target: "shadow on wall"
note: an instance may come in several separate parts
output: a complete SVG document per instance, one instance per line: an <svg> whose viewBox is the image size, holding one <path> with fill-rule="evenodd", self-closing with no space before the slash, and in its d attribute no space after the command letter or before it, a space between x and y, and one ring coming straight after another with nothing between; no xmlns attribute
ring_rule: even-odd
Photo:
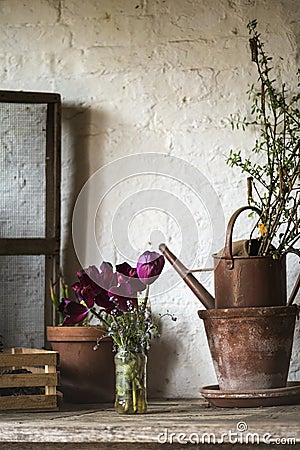
<svg viewBox="0 0 300 450"><path fill-rule="evenodd" d="M298 66L299 66L300 60L300 34L298 31L297 35L295 32L296 46L296 61Z"/></svg>
<svg viewBox="0 0 300 450"><path fill-rule="evenodd" d="M148 394L149 398L167 398L170 394L170 390L167 388L170 381L171 371L174 366L174 361L175 345L168 341L159 338L157 341L153 341L150 350L148 360L148 377L147 381L148 385Z"/></svg>
<svg viewBox="0 0 300 450"><path fill-rule="evenodd" d="M295 14L295 12L297 16L299 16L298 9L299 11L299 6L297 5L298 6L295 5L297 9L297 11L293 12L292 15L292 19L290 23L290 27L293 34L294 34L295 50L296 60L297 66L299 66L300 60L300 38L299 21L296 19Z"/></svg>
<svg viewBox="0 0 300 450"><path fill-rule="evenodd" d="M67 284L72 284L76 279L76 271L81 268L74 248L72 234L72 219L74 206L79 193L85 183L95 170L101 167L102 157L104 151L103 132L97 131L97 127L103 130L107 119L104 113L93 109L89 107L84 107L74 104L65 103L62 109L62 134L63 138L62 179L62 256L61 261L62 267ZM86 228L83 224L81 231L82 240L86 241ZM87 217L87 209L82 212L83 217ZM86 245L85 241L82 245Z"/></svg>

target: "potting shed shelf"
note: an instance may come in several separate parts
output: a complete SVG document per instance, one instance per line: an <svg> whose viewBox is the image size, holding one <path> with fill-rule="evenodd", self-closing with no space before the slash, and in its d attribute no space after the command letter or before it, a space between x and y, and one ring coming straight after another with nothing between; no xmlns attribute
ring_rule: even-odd
<svg viewBox="0 0 300 450"><path fill-rule="evenodd" d="M65 405L60 412L0 413L0 450L13 449L41 449L45 450L74 449L100 449L107 450L130 449L139 450L169 448L173 449L194 449L199 447L192 444L198 441L201 448L216 448L234 449L241 448L238 444L243 443L242 449L253 448L252 439L259 439L259 448L300 448L300 431L299 427L300 405L252 408L227 409L210 407L201 399L176 400L150 401L147 414L134 416L118 415L111 405ZM249 444L245 444L248 435ZM202 439L206 445L202 445Z"/></svg>

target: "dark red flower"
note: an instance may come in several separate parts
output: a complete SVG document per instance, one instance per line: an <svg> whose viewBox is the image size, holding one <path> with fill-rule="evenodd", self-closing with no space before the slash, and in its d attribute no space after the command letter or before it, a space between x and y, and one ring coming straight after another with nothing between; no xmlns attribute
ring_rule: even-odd
<svg viewBox="0 0 300 450"><path fill-rule="evenodd" d="M72 287L79 302L84 302L89 308L93 307L95 301L95 297L100 293L100 273L98 269L94 265L87 268L77 272L77 275L79 279L79 282L73 283Z"/></svg>
<svg viewBox="0 0 300 450"><path fill-rule="evenodd" d="M96 266L92 265L87 268L77 272L77 275L80 282L83 286L91 285L94 286L98 286L100 281L100 273Z"/></svg>
<svg viewBox="0 0 300 450"><path fill-rule="evenodd" d="M101 287L108 290L111 286L115 284L117 279L117 275L114 273L112 264L108 262L103 262L100 266L100 271L101 269L99 284Z"/></svg>
<svg viewBox="0 0 300 450"><path fill-rule="evenodd" d="M81 322L85 319L89 311L87 307L83 305L68 299L63 298L59 306L59 311L66 315L65 320L64 318L63 325L66 326L71 326Z"/></svg>
<svg viewBox="0 0 300 450"><path fill-rule="evenodd" d="M76 273L80 281L72 285L79 303L84 302L88 308L92 308L95 303L99 306L105 309L111 309L111 303L109 300L108 292L111 286L116 284L117 278L112 266L109 262L103 262L100 267L101 272L93 265Z"/></svg>
<svg viewBox="0 0 300 450"><path fill-rule="evenodd" d="M145 285L139 278L137 273L137 269L132 267L126 262L123 263L118 265L116 265L117 274L118 278L118 283L121 284L126 283L130 283L130 284L132 291L136 293L145 290L146 286Z"/></svg>
<svg viewBox="0 0 300 450"><path fill-rule="evenodd" d="M112 301L110 301L109 293L110 287L117 285L117 275L118 274L114 273L112 265L108 262L103 262L100 267L101 272L100 274L99 289L98 293L95 297L95 303L99 306L103 308L108 312L114 308L115 306Z"/></svg>
<svg viewBox="0 0 300 450"><path fill-rule="evenodd" d="M95 296L98 289L95 289L93 286L89 285L83 285L79 282L77 282L72 285L72 287L79 302L85 302L89 309L90 308L94 306Z"/></svg>

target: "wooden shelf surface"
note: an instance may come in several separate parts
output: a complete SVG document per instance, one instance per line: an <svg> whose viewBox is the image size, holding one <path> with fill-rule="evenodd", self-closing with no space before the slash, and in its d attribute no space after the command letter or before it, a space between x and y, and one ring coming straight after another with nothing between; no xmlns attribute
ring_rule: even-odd
<svg viewBox="0 0 300 450"><path fill-rule="evenodd" d="M133 449L138 450L166 448L177 449L196 449L194 443L198 441L201 448L225 448L239 449L238 443L243 443L243 449L254 447L250 439L260 439L260 448L290 448L288 442L284 443L284 439L295 439L290 442L292 448L300 448L300 429L299 425L300 409L298 405L271 407L233 409L209 407L201 398L195 399L150 401L147 414L143 415L118 415L114 410L112 405L64 405L59 412L0 412L0 449L40 449L46 450L63 448L82 449ZM281 439L281 444L267 442L266 441ZM242 431L243 426L248 430ZM246 435L249 441L247 446Z"/></svg>

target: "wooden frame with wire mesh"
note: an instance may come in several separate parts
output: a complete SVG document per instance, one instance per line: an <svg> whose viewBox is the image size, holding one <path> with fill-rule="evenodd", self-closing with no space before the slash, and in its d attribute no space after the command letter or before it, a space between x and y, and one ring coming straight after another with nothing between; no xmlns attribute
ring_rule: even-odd
<svg viewBox="0 0 300 450"><path fill-rule="evenodd" d="M53 325L53 308L50 296L49 281L57 278L60 264L60 187L61 165L61 104L60 95L55 93L22 92L14 91L0 91L0 163L1 167L0 184L0 285L4 286L0 292L0 334L7 338L10 346L18 345L32 347L41 346L46 340L46 325ZM34 333L39 334L36 339Z"/></svg>

